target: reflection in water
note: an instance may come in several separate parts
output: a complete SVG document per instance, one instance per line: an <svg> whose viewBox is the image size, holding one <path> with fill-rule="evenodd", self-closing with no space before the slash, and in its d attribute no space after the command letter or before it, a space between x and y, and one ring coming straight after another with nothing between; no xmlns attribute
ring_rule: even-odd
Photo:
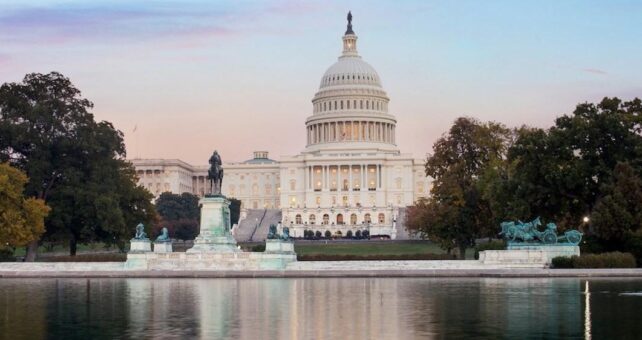
<svg viewBox="0 0 642 340"><path fill-rule="evenodd" d="M27 338L191 338L214 339L341 339L486 338L615 338L625 336L633 339L642 332L637 316L642 307L642 297L619 295L623 291L642 291L642 280L591 280L593 293L589 293L589 283L579 279L490 279L363 278L345 279L326 279L6 279L0 280L0 339ZM620 313L603 313L616 299L619 304Z"/></svg>
<svg viewBox="0 0 642 340"><path fill-rule="evenodd" d="M584 292L585 296L585 311L584 316L585 314L584 323L584 336L585 340L591 340L591 321L590 302L590 298L589 283L587 280L585 283L585 288Z"/></svg>

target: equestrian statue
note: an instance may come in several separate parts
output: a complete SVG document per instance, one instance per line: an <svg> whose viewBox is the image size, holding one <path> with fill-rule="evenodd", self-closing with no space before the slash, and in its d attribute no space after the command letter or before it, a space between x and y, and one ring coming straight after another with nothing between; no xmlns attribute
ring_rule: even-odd
<svg viewBox="0 0 642 340"><path fill-rule="evenodd" d="M212 155L209 160L210 167L208 171L208 175L207 178L210 182L210 196L221 196L222 183L223 177L223 170L221 158L217 151L214 151Z"/></svg>

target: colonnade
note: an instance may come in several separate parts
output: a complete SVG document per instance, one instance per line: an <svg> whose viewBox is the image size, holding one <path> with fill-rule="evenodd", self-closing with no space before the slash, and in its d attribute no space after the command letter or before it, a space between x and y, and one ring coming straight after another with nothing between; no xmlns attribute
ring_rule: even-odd
<svg viewBox="0 0 642 340"><path fill-rule="evenodd" d="M307 125L307 145L313 144L331 142L354 141L374 141L394 144L396 140L395 124L389 123L366 121L340 121L336 122L331 122L312 124Z"/></svg>
<svg viewBox="0 0 642 340"><path fill-rule="evenodd" d="M307 166L305 173L306 189L317 191L354 191L367 190L372 191L382 188L382 166L379 164L352 164L350 165L325 165Z"/></svg>

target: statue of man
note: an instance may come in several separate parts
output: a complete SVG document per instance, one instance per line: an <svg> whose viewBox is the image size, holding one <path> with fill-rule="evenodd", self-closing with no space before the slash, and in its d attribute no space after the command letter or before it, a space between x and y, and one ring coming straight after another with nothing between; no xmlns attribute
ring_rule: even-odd
<svg viewBox="0 0 642 340"><path fill-rule="evenodd" d="M222 182L223 178L223 173L222 162L220 156L217 151L214 151L212 155L209 160L210 168L208 171L208 175L207 177L210 182L211 195L221 195Z"/></svg>

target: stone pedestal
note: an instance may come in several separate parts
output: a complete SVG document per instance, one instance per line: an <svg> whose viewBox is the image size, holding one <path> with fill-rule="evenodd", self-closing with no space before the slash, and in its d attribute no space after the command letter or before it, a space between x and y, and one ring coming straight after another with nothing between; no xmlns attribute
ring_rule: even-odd
<svg viewBox="0 0 642 340"><path fill-rule="evenodd" d="M173 252L172 247L172 243L170 242L154 242L154 247L153 252L156 253L169 253Z"/></svg>
<svg viewBox="0 0 642 340"><path fill-rule="evenodd" d="M294 254L294 243L291 241L287 241L275 239L267 239L266 242L265 253L289 254Z"/></svg>
<svg viewBox="0 0 642 340"><path fill-rule="evenodd" d="M534 266L549 267L554 257L563 256L569 257L575 255L579 256L580 252L579 247L575 245L567 245L563 244L553 245L537 245L519 244L509 245L507 250L490 250L479 252L479 261L484 264L496 264L522 266Z"/></svg>
<svg viewBox="0 0 642 340"><path fill-rule="evenodd" d="M230 202L223 196L218 195L216 196L206 196L200 200L201 210L200 233L194 242L194 246L185 252L189 253L226 252L240 252L236 241L232 236L230 232L230 215L229 206Z"/></svg>
<svg viewBox="0 0 642 340"><path fill-rule="evenodd" d="M142 239L131 239L130 242L130 252L135 253L150 252L152 251L151 246L151 241L148 239L140 240Z"/></svg>

